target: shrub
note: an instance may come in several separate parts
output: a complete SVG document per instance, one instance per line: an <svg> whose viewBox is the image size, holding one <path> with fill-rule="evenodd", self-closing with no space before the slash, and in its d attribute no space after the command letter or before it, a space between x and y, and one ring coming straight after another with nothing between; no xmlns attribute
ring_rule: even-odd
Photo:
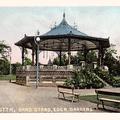
<svg viewBox="0 0 120 120"><path fill-rule="evenodd" d="M94 71L99 77L109 84L114 87L120 87L120 80L119 76L118 78L113 76L111 73L110 75L108 71L104 71L98 68L97 67Z"/></svg>
<svg viewBox="0 0 120 120"><path fill-rule="evenodd" d="M72 80L70 79L66 79L64 85L67 86L72 86Z"/></svg>
<svg viewBox="0 0 120 120"><path fill-rule="evenodd" d="M112 81L113 85L113 87L120 87L120 77L114 77Z"/></svg>
<svg viewBox="0 0 120 120"><path fill-rule="evenodd" d="M104 85L96 75L97 74L95 74L92 72L86 69L78 71L74 71L74 77L71 79L69 80L68 78L65 82L65 85L68 86L74 85L75 88L92 88L90 87L95 88L100 88L104 87Z"/></svg>
<svg viewBox="0 0 120 120"><path fill-rule="evenodd" d="M86 75L88 76L86 80L87 80L87 88L91 88L89 87L96 88L101 88L105 86L103 83L103 81L102 83L100 79L94 72L90 71L86 71L87 74Z"/></svg>

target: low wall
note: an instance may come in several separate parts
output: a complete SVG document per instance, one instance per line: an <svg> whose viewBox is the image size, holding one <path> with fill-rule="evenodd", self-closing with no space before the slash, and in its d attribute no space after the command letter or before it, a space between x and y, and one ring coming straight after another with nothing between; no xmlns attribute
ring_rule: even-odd
<svg viewBox="0 0 120 120"><path fill-rule="evenodd" d="M73 71L76 69L81 69L78 67L73 67L72 65L66 66L58 66L52 65L54 66L40 66L39 69L39 76L40 80L39 82L39 86L56 86L58 84L63 84L65 80L70 78L73 77ZM36 66L24 66L17 68L16 75L16 82L17 84L29 86L36 83Z"/></svg>

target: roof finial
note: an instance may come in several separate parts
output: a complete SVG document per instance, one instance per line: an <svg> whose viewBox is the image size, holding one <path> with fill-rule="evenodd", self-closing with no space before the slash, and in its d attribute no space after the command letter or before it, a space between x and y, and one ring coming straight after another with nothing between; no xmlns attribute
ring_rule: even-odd
<svg viewBox="0 0 120 120"><path fill-rule="evenodd" d="M63 18L65 19L65 11L63 14Z"/></svg>
<svg viewBox="0 0 120 120"><path fill-rule="evenodd" d="M24 34L24 38L25 37L28 35Z"/></svg>
<svg viewBox="0 0 120 120"><path fill-rule="evenodd" d="M37 35L40 35L40 33L38 29L37 31Z"/></svg>
<svg viewBox="0 0 120 120"><path fill-rule="evenodd" d="M55 20L54 28L56 28L56 22Z"/></svg>
<svg viewBox="0 0 120 120"><path fill-rule="evenodd" d="M77 28L77 26L75 22L74 21L74 26L73 26L76 30Z"/></svg>

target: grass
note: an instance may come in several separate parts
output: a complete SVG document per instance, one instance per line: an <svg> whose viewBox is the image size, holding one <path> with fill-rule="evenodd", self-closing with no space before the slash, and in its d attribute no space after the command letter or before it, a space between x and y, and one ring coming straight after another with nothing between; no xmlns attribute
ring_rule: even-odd
<svg viewBox="0 0 120 120"><path fill-rule="evenodd" d="M13 80L16 80L16 75L0 75L0 80L11 80L9 79Z"/></svg>
<svg viewBox="0 0 120 120"><path fill-rule="evenodd" d="M97 96L95 95L87 95L85 96L80 96L80 99L83 100L88 101L93 103L97 103L98 101L97 100ZM110 98L113 99L120 100L120 97L118 96L112 96L104 95L100 95L100 97ZM105 102L106 105L113 107L120 108L120 105L109 102Z"/></svg>
<svg viewBox="0 0 120 120"><path fill-rule="evenodd" d="M96 95L87 95L85 96L80 96L80 99L83 100L88 101L93 103L97 103L97 99Z"/></svg>

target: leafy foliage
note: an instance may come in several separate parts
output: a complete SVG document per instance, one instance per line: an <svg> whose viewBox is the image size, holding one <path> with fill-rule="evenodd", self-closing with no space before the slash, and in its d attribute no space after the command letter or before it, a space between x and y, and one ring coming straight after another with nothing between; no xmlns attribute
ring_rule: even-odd
<svg viewBox="0 0 120 120"><path fill-rule="evenodd" d="M27 56L26 58L25 56L24 65L31 65L32 63L31 58L30 60Z"/></svg>
<svg viewBox="0 0 120 120"><path fill-rule="evenodd" d="M105 50L104 62L104 65L108 67L109 73L115 76L119 76L118 75L120 76L120 58L119 60L120 57L115 55L117 54L117 51L118 50L116 50L111 47Z"/></svg>
<svg viewBox="0 0 120 120"><path fill-rule="evenodd" d="M0 41L0 75L6 74L5 75L9 74L9 69L10 63L8 59L9 53L11 48L9 47L11 46L6 45L4 41Z"/></svg>
<svg viewBox="0 0 120 120"><path fill-rule="evenodd" d="M96 75L96 74L93 73L93 72L86 69L78 71L76 71L74 73L74 77L71 79L69 80L68 78L65 82L65 85L69 86L74 85L75 88L101 88L105 86Z"/></svg>
<svg viewBox="0 0 120 120"><path fill-rule="evenodd" d="M0 59L5 60L7 60L7 58L9 54L10 48L11 50L10 46L6 45L4 41L0 41Z"/></svg>
<svg viewBox="0 0 120 120"><path fill-rule="evenodd" d="M120 78L118 77L119 78L115 77L112 77L114 76L107 71L103 71L102 69L96 68L94 71L96 74L106 82L112 86L115 87L120 87Z"/></svg>
<svg viewBox="0 0 120 120"><path fill-rule="evenodd" d="M61 66L63 66L68 64L68 60L66 54L62 55L64 56L61 56ZM54 59L53 62L54 65L59 65L60 67L60 58L58 57Z"/></svg>
<svg viewBox="0 0 120 120"><path fill-rule="evenodd" d="M113 85L112 83L113 87L120 87L120 77L113 77L112 81Z"/></svg>
<svg viewBox="0 0 120 120"><path fill-rule="evenodd" d="M71 64L76 65L81 65L81 61L84 61L85 60L84 55L85 54L81 51L76 53L78 54L73 56L71 54ZM95 52L96 51L92 51L88 52L88 53L86 57L87 57L87 61L85 61L89 64L90 64L95 61L97 61L97 56ZM63 54L63 56L61 58L61 65L63 65L63 66L68 64L68 59L66 55L67 54ZM58 65L60 65L60 60L58 56L57 58L56 58L53 60L53 64Z"/></svg>
<svg viewBox="0 0 120 120"><path fill-rule="evenodd" d="M19 62L12 64L12 74L16 74L16 71L17 67L23 66L20 64L22 63L17 63Z"/></svg>
<svg viewBox="0 0 120 120"><path fill-rule="evenodd" d="M8 60L4 60L0 59L0 75L5 75L9 74L9 68L10 64Z"/></svg>
<svg viewBox="0 0 120 120"><path fill-rule="evenodd" d="M88 51L87 57L87 61L86 62L90 64L93 62L97 62L97 56L95 51L90 51L89 53Z"/></svg>

